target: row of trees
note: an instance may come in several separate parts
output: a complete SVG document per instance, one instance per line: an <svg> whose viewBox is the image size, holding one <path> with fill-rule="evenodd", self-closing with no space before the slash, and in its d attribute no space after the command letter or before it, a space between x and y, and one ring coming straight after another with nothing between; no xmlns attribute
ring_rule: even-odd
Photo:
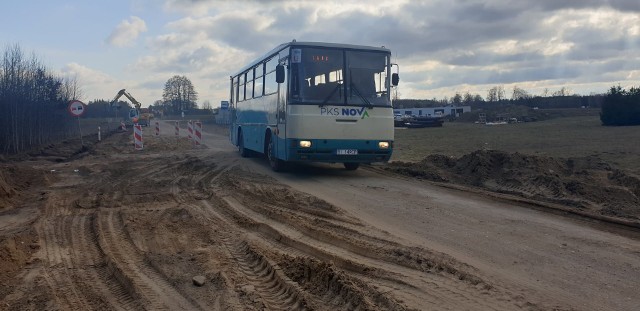
<svg viewBox="0 0 640 311"><path fill-rule="evenodd" d="M90 101L86 104L88 105L87 110L83 116L87 118L111 118L120 119L126 117L128 113L129 109L133 107L131 103L124 101L120 100L112 106L109 101L102 99L98 99L96 100Z"/></svg>
<svg viewBox="0 0 640 311"><path fill-rule="evenodd" d="M541 109L562 108L575 108L586 107L597 108L601 106L604 95L598 94L582 96L576 95L571 95L567 96L563 95L539 96L523 96L524 93L520 92L511 99L491 100L482 98L479 94L474 94L467 93L463 95L457 94L453 97L440 100L433 99L429 100L397 99L393 102L394 108L417 108L432 107L452 105L456 106L465 105L469 105L473 109L493 107L504 105L518 105L532 108L536 107Z"/></svg>
<svg viewBox="0 0 640 311"><path fill-rule="evenodd" d="M486 100L482 98L479 94L472 95L471 93L467 92L464 94L456 93L449 101L454 104L460 104L464 103L468 104L474 102L497 102L506 100L510 100L514 101L519 100L524 100L533 98L560 97L564 97L571 96L571 92L567 87L563 87L558 90L553 92L546 88L541 95L537 96L533 95L524 89L517 86L514 86L509 97L503 85L493 87L488 90Z"/></svg>
<svg viewBox="0 0 640 311"><path fill-rule="evenodd" d="M545 88L541 96L534 96L524 89L514 85L511 95L510 100L523 100L532 98L537 97L562 97L571 96L571 92L567 87L563 87L556 91L552 92L547 88ZM510 99L506 97L506 92L503 86L495 86L489 89L487 95L487 101L492 102L500 101Z"/></svg>
<svg viewBox="0 0 640 311"><path fill-rule="evenodd" d="M626 90L619 86L613 86L609 91L604 98L600 118L603 125L610 126L640 125L640 87L633 87L628 90Z"/></svg>
<svg viewBox="0 0 640 311"><path fill-rule="evenodd" d="M53 141L65 138L72 133L75 128L70 115L67 112L68 101L81 97L80 89L76 80L59 77L49 72L34 56L26 58L19 46L15 45L6 48L0 60L0 152L5 154L10 153L19 153Z"/></svg>

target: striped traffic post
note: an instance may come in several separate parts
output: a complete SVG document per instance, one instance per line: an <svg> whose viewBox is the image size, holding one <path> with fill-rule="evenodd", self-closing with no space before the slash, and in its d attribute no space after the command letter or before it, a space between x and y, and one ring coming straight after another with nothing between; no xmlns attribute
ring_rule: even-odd
<svg viewBox="0 0 640 311"><path fill-rule="evenodd" d="M159 136L160 131L159 122L156 121L155 124L155 135L158 136Z"/></svg>
<svg viewBox="0 0 640 311"><path fill-rule="evenodd" d="M125 121L121 121L120 123L121 127L120 125L122 131L126 131L126 126L124 122Z"/></svg>
<svg viewBox="0 0 640 311"><path fill-rule="evenodd" d="M188 124L188 139L190 139L190 141L193 137L193 127L192 122L193 121L189 120L187 126Z"/></svg>
<svg viewBox="0 0 640 311"><path fill-rule="evenodd" d="M143 150L143 145L142 130L142 126L138 124L135 124L133 128L134 128L134 140L135 150Z"/></svg>
<svg viewBox="0 0 640 311"><path fill-rule="evenodd" d="M179 130L180 132L179 125L179 121L175 121L175 136L178 137L179 135Z"/></svg>
<svg viewBox="0 0 640 311"><path fill-rule="evenodd" d="M194 143L197 147L198 146L201 144L202 134L201 135L202 129L202 123L198 121L197 120L194 124L195 135L194 136Z"/></svg>

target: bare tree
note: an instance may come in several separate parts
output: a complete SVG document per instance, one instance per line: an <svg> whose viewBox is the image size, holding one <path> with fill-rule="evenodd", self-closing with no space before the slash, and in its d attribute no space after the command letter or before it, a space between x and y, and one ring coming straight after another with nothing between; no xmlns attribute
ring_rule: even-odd
<svg viewBox="0 0 640 311"><path fill-rule="evenodd" d="M498 89L497 87L493 87L489 89L487 96L487 101L492 102L498 101Z"/></svg>
<svg viewBox="0 0 640 311"><path fill-rule="evenodd" d="M523 89L518 87L519 86L514 86L512 96L512 100L519 100L531 98L531 96L527 91Z"/></svg>
<svg viewBox="0 0 640 311"><path fill-rule="evenodd" d="M497 86L497 97L498 101L500 101L506 99L505 95L505 91L503 86L501 85L499 86Z"/></svg>
<svg viewBox="0 0 640 311"><path fill-rule="evenodd" d="M196 102L198 97L193 85L189 79L185 76L181 76L175 75L166 82L163 93L163 99L166 105L167 103L174 113L179 113L179 112L197 108Z"/></svg>
<svg viewBox="0 0 640 311"><path fill-rule="evenodd" d="M451 99L451 103L457 105L461 104L462 102L463 97L462 96L460 93L456 93Z"/></svg>
<svg viewBox="0 0 640 311"><path fill-rule="evenodd" d="M18 45L6 48L2 56L0 68L0 144L2 153L18 153L35 148L45 143L64 138L73 132L73 123L69 122L71 117L65 112L70 96L79 96L79 88L78 83L56 77L48 72L46 68L33 56L29 59L25 58Z"/></svg>
<svg viewBox="0 0 640 311"><path fill-rule="evenodd" d="M571 92L570 89L566 88L567 87L562 87L561 89L553 93L553 96L569 96Z"/></svg>
<svg viewBox="0 0 640 311"><path fill-rule="evenodd" d="M205 100L202 105L202 109L208 110L212 110L212 106L209 100Z"/></svg>
<svg viewBox="0 0 640 311"><path fill-rule="evenodd" d="M541 96L544 97L548 97L549 95L549 89L547 88L546 87L543 91Z"/></svg>
<svg viewBox="0 0 640 311"><path fill-rule="evenodd" d="M468 91L464 94L463 98L463 102L466 104L471 104L469 103L473 102L473 95Z"/></svg>
<svg viewBox="0 0 640 311"><path fill-rule="evenodd" d="M61 96L64 99L68 101L73 100L82 100L83 94L78 82L77 76L67 77L62 79Z"/></svg>

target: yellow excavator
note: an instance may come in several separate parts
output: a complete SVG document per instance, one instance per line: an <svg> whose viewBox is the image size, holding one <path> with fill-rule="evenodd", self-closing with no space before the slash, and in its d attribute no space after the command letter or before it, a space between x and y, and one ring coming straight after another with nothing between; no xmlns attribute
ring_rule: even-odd
<svg viewBox="0 0 640 311"><path fill-rule="evenodd" d="M110 103L110 106L113 106L118 100L121 96L125 96L134 106L134 108L131 108L129 112L129 120L134 124L139 124L143 126L150 126L150 121L154 116L149 112L145 112L141 111L141 104L130 94L124 89L121 89Z"/></svg>

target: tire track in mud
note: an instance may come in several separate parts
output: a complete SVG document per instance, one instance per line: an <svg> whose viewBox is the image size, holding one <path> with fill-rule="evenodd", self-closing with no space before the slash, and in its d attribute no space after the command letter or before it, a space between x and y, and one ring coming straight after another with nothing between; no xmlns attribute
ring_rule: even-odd
<svg viewBox="0 0 640 311"><path fill-rule="evenodd" d="M178 160L165 158L153 159L140 166L133 163L128 165L128 170L123 170L116 164L113 169L106 170L109 174L101 180L111 180L107 188L99 185L97 190L100 194L100 204L92 207L118 207L107 211L98 212L95 228L96 240L106 260L106 264L116 280L121 284L135 301L142 304L149 309L196 309L203 308L199 302L181 292L181 290L170 283L159 265L143 254L149 250L139 249L129 235L123 220L123 215L133 210L131 204L139 204L145 202L156 202L161 203L146 211L153 212L170 207L165 200L174 197L179 204L183 204L193 196L193 190L185 193L175 189L175 195L161 196L162 190L168 188L173 192L174 185L184 183L192 187L192 174L184 174L191 166L202 164L188 155L187 158ZM149 191L149 182L154 190ZM122 200L122 204L114 200Z"/></svg>
<svg viewBox="0 0 640 311"><path fill-rule="evenodd" d="M35 226L41 240L43 267L43 276L49 287L58 306L63 309L76 310L101 309L116 309L123 310L140 309L137 305L122 287L114 283L98 249L95 237L92 233L92 220L95 215L91 212L86 212L69 208L72 204L72 200L63 197L73 197L70 192L59 196L54 195L45 208L44 215Z"/></svg>
<svg viewBox="0 0 640 311"><path fill-rule="evenodd" d="M138 178L134 178L140 169L147 170L153 165L158 166L162 161L155 163L147 163L139 168L135 165L129 166L129 170L110 169L82 187L66 186L57 187L61 192L50 200L56 204L44 210L44 225L40 226L40 235L44 240L41 244L51 266L56 268L45 271L44 277L49 285L58 304L64 309L80 310L97 309L115 309L124 310L149 308L150 309L198 309L177 292L137 251L129 237L122 233L125 229L121 218L114 224L113 210L127 209L116 201L120 199L127 203L153 196L154 193L143 193L141 198L133 198L129 190L133 187L142 186ZM74 188L86 192L77 198L71 193ZM99 207L115 208L108 212L100 212ZM145 179L154 174L154 170L145 175ZM104 241L115 241L110 244Z"/></svg>
<svg viewBox="0 0 640 311"><path fill-rule="evenodd" d="M353 274L358 278L367 280L373 284L394 291L405 300L409 299L417 300L435 307L451 304L450 297L456 297L455 305L459 307L464 306L471 309L481 305L487 310L511 310L513 305L501 303L497 299L493 299L480 291L457 277L437 272L431 273L413 269L409 265L401 264L382 256L372 256L371 249L361 248L334 240L333 245L329 237L315 231L299 230L295 224L284 222L274 222L273 219L268 219L237 202L232 197L223 197L230 207L229 213L234 214L234 218L244 219L242 223L250 223L245 228L251 230L277 246L283 253L298 257L315 258L323 262L331 262L337 267ZM391 301L385 301L384 309L400 308ZM334 299L329 299L326 304Z"/></svg>
<svg viewBox="0 0 640 311"><path fill-rule="evenodd" d="M97 215L93 214L89 217L83 217L80 224L80 233L77 238L82 240L83 244L92 246L89 252L83 252L79 254L88 262L94 262L93 267L98 269L88 269L89 272L94 274L93 280L99 280L91 283L98 287L101 293L110 293L106 300L109 303L126 310L134 310L141 309L142 305L133 297L129 291L123 284L119 282L115 276L115 271L109 266L105 260L106 256L98 246L97 223Z"/></svg>
<svg viewBox="0 0 640 311"><path fill-rule="evenodd" d="M286 279L278 267L274 265L265 257L253 249L245 240L238 238L239 234L225 229L217 231L217 235L221 240L227 251L228 256L239 269L249 284L243 288L260 296L262 303L270 310L306 310L306 302L302 294L291 280ZM170 174L172 179L170 189L175 201L180 205L184 205L194 212L201 208L191 203L214 196L210 186L216 179L234 167L233 163L219 170L205 166L198 170L191 170L189 175L184 175L184 168L175 167ZM205 216L210 219L215 218L218 223L223 219L215 212ZM190 167L193 163L181 163Z"/></svg>
<svg viewBox="0 0 640 311"><path fill-rule="evenodd" d="M293 282L288 275L282 273L278 263L268 257L268 252L272 257L275 250L282 255L294 258L307 258L311 257L320 258L327 262L337 261L341 267L350 266L357 266L353 262L324 253L310 245L303 243L280 234L269 226L260 223L256 223L235 213L227 208L217 209L207 201L201 201L203 217L214 222L221 222L230 228L223 239L235 259L243 265L248 260L260 265L270 273L272 269L279 272L277 284L282 289L282 282L286 283L289 289L296 289L297 293L302 296L310 309L327 310L345 309L364 310L377 309L366 302L359 290L348 286L340 286L341 278L331 278L311 289L307 288L302 289L300 284ZM249 240L259 243L268 242L261 248L269 248L270 251L260 250L254 246L249 245ZM404 310L398 306L390 307L392 303L381 309L392 310ZM255 272L249 271L244 273L254 279ZM246 237L243 239L228 237L233 234ZM265 279L259 282L264 283ZM282 263L282 258L278 262Z"/></svg>
<svg viewBox="0 0 640 311"><path fill-rule="evenodd" d="M255 252L246 241L233 238L227 236L222 238L227 249L236 261L238 265L258 294L264 301L265 305L270 309L275 310L306 310L306 302L299 290L292 284L293 282L284 278L279 268L270 263L265 257Z"/></svg>
<svg viewBox="0 0 640 311"><path fill-rule="evenodd" d="M232 161L222 165L207 164L198 158L189 158L188 160L171 167L167 175L171 176L170 186L169 190L175 201L179 204L184 204L198 200L210 198L213 194L211 186L218 178L236 167L236 161ZM186 170L190 174L183 174ZM192 170L195 166L196 170Z"/></svg>
<svg viewBox="0 0 640 311"><path fill-rule="evenodd" d="M365 227L352 221L340 222L341 217L329 217L323 220L322 213L305 213L305 208L289 208L294 202L286 202L286 208L269 201L270 197L260 200L260 192L255 188L264 187L269 188L269 183L262 180L259 186L253 184L251 178L244 180L242 174L234 173L233 180L242 180L240 187L234 187L228 178L216 187L217 197L226 204L220 204L230 221L261 236L284 253L301 257L316 258L324 262L332 262L357 278L366 280L381 288L387 288L404 301L414 301L419 306L427 302L439 310L447 305L453 308L466 308L473 309L478 307L489 310L509 310L530 303L504 289L494 288L459 264L451 265L451 258L441 258L417 248L408 247L368 234L363 234ZM206 210L213 211L212 205L205 202ZM388 299L386 309L395 304ZM302 194L293 196L304 198ZM298 202L301 206L306 202Z"/></svg>
<svg viewBox="0 0 640 311"><path fill-rule="evenodd" d="M107 257L107 264L114 272L115 276L122 284L126 284L127 288L135 298L140 300L148 310L194 310L200 308L180 293L167 281L165 277L151 266L139 252L128 235L122 220L120 212L112 211L98 213L98 244Z"/></svg>
<svg viewBox="0 0 640 311"><path fill-rule="evenodd" d="M69 253L71 247L60 232L60 226L67 226L67 217L62 216L51 218L36 225L36 231L40 238L40 244L42 247L44 263L42 275L52 293L57 304L63 308L73 310L81 310L90 309L90 299L84 296L82 291L79 290L74 277L73 264L70 262Z"/></svg>
<svg viewBox="0 0 640 311"><path fill-rule="evenodd" d="M150 208L144 208L152 213L172 207L165 202L171 199L171 194L163 195L162 190L167 188L167 176L173 174L175 183L182 177L173 170L175 165L180 166L193 160L189 158L177 162L164 158L148 160L141 166L134 163L127 165L128 170L122 170L120 165L105 170L109 173L101 178L101 182L90 189L90 193L99 192L98 204L84 204L93 207L104 207L95 215L93 227L96 244L105 259L105 263L113 278L124 290L118 294L128 296L139 306L148 309L200 309L205 308L199 302L185 294L171 283L158 265L149 257L144 254L149 250L141 249L131 238L123 220L124 215L137 210L137 206L147 206L151 203L156 202L160 204Z"/></svg>

